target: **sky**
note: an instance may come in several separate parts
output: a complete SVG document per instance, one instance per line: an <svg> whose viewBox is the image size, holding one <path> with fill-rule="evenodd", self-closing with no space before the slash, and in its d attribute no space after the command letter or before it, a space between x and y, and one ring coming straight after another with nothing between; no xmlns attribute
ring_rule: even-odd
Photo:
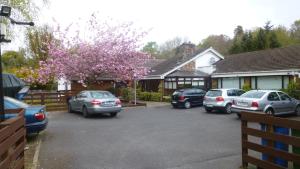
<svg viewBox="0 0 300 169"><path fill-rule="evenodd" d="M86 0L82 1L76 0L49 0L49 4L41 9L39 20L34 22L38 25L53 24L53 19L63 27L73 23L82 22L91 16L92 13L98 13L100 17L97 18L104 20L110 18L119 22L133 22L135 27L149 31L143 42L155 41L160 44L175 37L180 37L185 38L197 45L203 39L212 34L224 34L232 37L234 28L238 25L242 25L244 29L252 29L259 26L263 26L268 21L275 25L282 25L289 27L295 20L300 19L300 0L150 0Z"/></svg>

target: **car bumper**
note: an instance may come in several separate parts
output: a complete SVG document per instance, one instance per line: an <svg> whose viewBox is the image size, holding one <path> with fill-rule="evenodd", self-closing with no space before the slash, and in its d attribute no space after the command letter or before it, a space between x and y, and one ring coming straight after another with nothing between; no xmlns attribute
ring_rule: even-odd
<svg viewBox="0 0 300 169"><path fill-rule="evenodd" d="M48 119L46 119L43 121L34 123L26 124L26 130L27 134L38 133L46 129L48 124Z"/></svg>
<svg viewBox="0 0 300 169"><path fill-rule="evenodd" d="M225 102L210 103L204 102L203 105L206 109L215 110L221 110L221 111L225 110L226 104Z"/></svg>
<svg viewBox="0 0 300 169"><path fill-rule="evenodd" d="M171 103L173 106L181 107L184 106L184 102L180 101L178 101L172 100Z"/></svg>
<svg viewBox="0 0 300 169"><path fill-rule="evenodd" d="M240 114L242 112L250 112L257 113L262 112L262 110L252 109L248 109L235 107L231 107L231 111L234 113Z"/></svg>
<svg viewBox="0 0 300 169"><path fill-rule="evenodd" d="M103 114L116 112L120 112L122 109L121 105L120 107L94 107L88 108L88 113L91 114Z"/></svg>

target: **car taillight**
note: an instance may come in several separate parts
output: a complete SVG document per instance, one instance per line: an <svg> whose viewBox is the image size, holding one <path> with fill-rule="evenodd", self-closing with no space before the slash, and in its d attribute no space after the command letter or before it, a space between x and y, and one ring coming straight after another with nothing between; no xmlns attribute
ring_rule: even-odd
<svg viewBox="0 0 300 169"><path fill-rule="evenodd" d="M216 98L217 103L218 102L220 102L224 101L224 98L220 96Z"/></svg>
<svg viewBox="0 0 300 169"><path fill-rule="evenodd" d="M96 99L95 99L91 101L91 104L94 105L100 105L101 103L101 101Z"/></svg>
<svg viewBox="0 0 300 169"><path fill-rule="evenodd" d="M116 105L121 105L121 102L118 98L116 101Z"/></svg>
<svg viewBox="0 0 300 169"><path fill-rule="evenodd" d="M183 96L179 96L179 100L182 101L186 98Z"/></svg>
<svg viewBox="0 0 300 169"><path fill-rule="evenodd" d="M38 113L34 114L35 119L39 121L43 121L45 118L45 114L43 113Z"/></svg>
<svg viewBox="0 0 300 169"><path fill-rule="evenodd" d="M253 101L251 105L251 107L259 107L258 102Z"/></svg>

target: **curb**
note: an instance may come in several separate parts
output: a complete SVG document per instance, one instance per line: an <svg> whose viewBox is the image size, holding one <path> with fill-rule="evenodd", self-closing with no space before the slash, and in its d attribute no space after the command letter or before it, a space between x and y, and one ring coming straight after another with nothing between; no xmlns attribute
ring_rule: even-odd
<svg viewBox="0 0 300 169"><path fill-rule="evenodd" d="M32 169L37 169L38 164L39 154L41 146L41 139L39 139L38 144L36 148L36 150L34 154L33 160L33 164L31 168Z"/></svg>

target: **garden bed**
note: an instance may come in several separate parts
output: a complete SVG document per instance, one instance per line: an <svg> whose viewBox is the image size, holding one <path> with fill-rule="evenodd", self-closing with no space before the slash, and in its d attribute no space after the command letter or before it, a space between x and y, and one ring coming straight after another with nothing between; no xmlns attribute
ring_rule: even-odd
<svg viewBox="0 0 300 169"><path fill-rule="evenodd" d="M137 101L135 105L134 101L130 101L130 102L122 100L122 107L132 107L143 106L147 106L147 104L145 103L139 102Z"/></svg>

